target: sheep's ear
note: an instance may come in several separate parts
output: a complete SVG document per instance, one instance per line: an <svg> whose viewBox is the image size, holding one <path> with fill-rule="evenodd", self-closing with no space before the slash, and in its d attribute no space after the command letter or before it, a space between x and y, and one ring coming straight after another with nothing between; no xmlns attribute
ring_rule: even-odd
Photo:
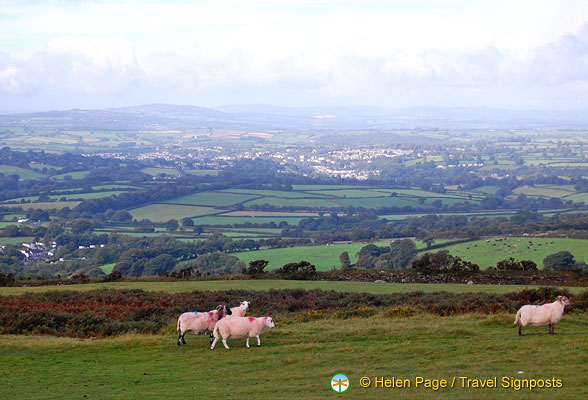
<svg viewBox="0 0 588 400"><path fill-rule="evenodd" d="M558 296L556 299L556 301L561 301L563 297L564 296Z"/></svg>

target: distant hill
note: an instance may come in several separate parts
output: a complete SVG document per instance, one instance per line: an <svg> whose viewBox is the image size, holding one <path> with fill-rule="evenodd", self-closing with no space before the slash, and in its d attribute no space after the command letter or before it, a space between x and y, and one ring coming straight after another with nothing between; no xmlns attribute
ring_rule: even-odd
<svg viewBox="0 0 588 400"><path fill-rule="evenodd" d="M52 126L69 129L132 130L154 130L202 128L259 130L278 129L380 130L395 129L492 129L531 129L546 128L569 129L583 129L588 127L588 115L581 113L554 111L519 111L484 108L443 108L417 107L401 109L390 109L366 106L326 107L282 107L267 105L235 105L220 107L214 109L187 105L151 104L138 106L97 110L85 110L75 109L64 111L53 111L23 114L8 114L0 115L0 122L4 125L37 125Z"/></svg>

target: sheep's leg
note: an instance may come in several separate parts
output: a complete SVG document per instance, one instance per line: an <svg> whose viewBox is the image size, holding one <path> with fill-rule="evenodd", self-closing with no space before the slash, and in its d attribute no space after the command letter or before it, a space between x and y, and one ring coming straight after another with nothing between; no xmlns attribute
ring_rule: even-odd
<svg viewBox="0 0 588 400"><path fill-rule="evenodd" d="M261 345L260 340L260 339L259 335L256 335L257 341L257 345L260 346Z"/></svg>
<svg viewBox="0 0 588 400"><path fill-rule="evenodd" d="M184 332L181 336L182 343L185 344L186 344L185 337L185 333L187 332Z"/></svg>
<svg viewBox="0 0 588 400"><path fill-rule="evenodd" d="M552 334L553 336L554 332L554 324L549 324L549 334Z"/></svg>
<svg viewBox="0 0 588 400"><path fill-rule="evenodd" d="M223 338L222 342L224 346L226 349L230 349L231 348L227 345L226 338Z"/></svg>
<svg viewBox="0 0 588 400"><path fill-rule="evenodd" d="M181 337L182 337L181 333L178 333L177 345L180 346L181 344Z"/></svg>
<svg viewBox="0 0 588 400"><path fill-rule="evenodd" d="M249 348L250 348L249 341L249 337L247 337L246 342L246 347Z"/></svg>
<svg viewBox="0 0 588 400"><path fill-rule="evenodd" d="M210 334L210 342L208 343L212 344L214 340L214 337L212 331Z"/></svg>
<svg viewBox="0 0 588 400"><path fill-rule="evenodd" d="M218 338L214 338L214 340L211 345L211 350L214 349L215 346L218 340Z"/></svg>
<svg viewBox="0 0 588 400"><path fill-rule="evenodd" d="M519 325L518 334L520 336L522 336L522 330L523 326L521 325Z"/></svg>

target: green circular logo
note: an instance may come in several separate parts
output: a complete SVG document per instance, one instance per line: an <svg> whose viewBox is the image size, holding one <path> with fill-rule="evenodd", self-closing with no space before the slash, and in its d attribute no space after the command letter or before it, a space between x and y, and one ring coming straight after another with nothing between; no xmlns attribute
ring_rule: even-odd
<svg viewBox="0 0 588 400"><path fill-rule="evenodd" d="M345 375L340 373L335 375L331 378L331 387L335 392L340 393L345 392L349 387L350 383L349 378Z"/></svg>

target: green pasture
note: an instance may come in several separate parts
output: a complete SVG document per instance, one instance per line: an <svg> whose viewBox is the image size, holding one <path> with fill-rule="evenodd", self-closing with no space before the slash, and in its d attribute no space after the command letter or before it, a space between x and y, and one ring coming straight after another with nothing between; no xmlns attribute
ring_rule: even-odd
<svg viewBox="0 0 588 400"><path fill-rule="evenodd" d="M141 171L150 175L155 176L159 176L160 174L169 175L180 175L180 173L177 169L173 168L160 168L150 167L148 168L143 168Z"/></svg>
<svg viewBox="0 0 588 400"><path fill-rule="evenodd" d="M47 175L40 173L31 170L13 166L9 165L0 165L0 173L3 173L5 176L17 174L22 179L34 179L43 178Z"/></svg>
<svg viewBox="0 0 588 400"><path fill-rule="evenodd" d="M268 197L264 197L249 201L243 204L245 207L249 207L253 205L259 205L268 204L272 206L281 207L324 207L329 208L340 207L335 201L325 199L309 198L284 198Z"/></svg>
<svg viewBox="0 0 588 400"><path fill-rule="evenodd" d="M55 175L51 178L62 181L65 180L65 176L70 176L73 180L77 180L85 178L89 173L89 171L77 171L73 172L70 172L57 175Z"/></svg>
<svg viewBox="0 0 588 400"><path fill-rule="evenodd" d="M114 190L112 189L121 190L125 189L132 190L138 190L143 188L139 186L138 186L123 184L106 184L108 185L104 185L92 186L92 190L96 191L105 190Z"/></svg>
<svg viewBox="0 0 588 400"><path fill-rule="evenodd" d="M330 270L334 268L340 269L341 265L339 257L343 251L347 251L352 264L357 261L356 254L368 243L351 243L347 244L336 244L316 246L305 246L285 248L265 249L233 253L232 255L236 256L247 264L251 261L262 259L269 261L268 270L279 268L288 263L297 262L303 260L307 261L315 265L318 270ZM425 248L425 244L419 241L415 241L416 246L421 249ZM389 246L388 242L374 243L379 246Z"/></svg>
<svg viewBox="0 0 588 400"><path fill-rule="evenodd" d="M300 217L253 217L255 216L247 217L235 217L219 215L215 216L207 216L194 218L193 220L196 225L208 225L223 226L248 223L255 224L262 224L274 222L274 223L278 224L282 221L286 221L289 225L297 225L300 220L304 218Z"/></svg>
<svg viewBox="0 0 588 400"><path fill-rule="evenodd" d="M215 176L219 174L219 170L199 170L191 169L187 169L182 171L186 174L198 176Z"/></svg>
<svg viewBox="0 0 588 400"><path fill-rule="evenodd" d="M249 210L247 211L236 211L224 213L221 215L224 217L261 217L301 217L305 218L314 216L318 216L318 213L312 212L299 212L277 211L259 211Z"/></svg>
<svg viewBox="0 0 588 400"><path fill-rule="evenodd" d="M519 260L531 260L537 263L538 267L542 268L543 264L543 260L547 255L562 251L570 251L574 256L576 261L583 262L588 261L588 241L579 239L558 238L510 237L508 241L494 238L486 240L480 240L448 246L443 248L443 250L448 250L450 254L475 263L479 265L482 269L491 266L495 266L497 262L512 257Z"/></svg>
<svg viewBox="0 0 588 400"><path fill-rule="evenodd" d="M130 210L131 215L137 220L146 219L156 222L168 221L170 219L177 219L179 222L182 218L189 217L195 217L209 214L213 214L220 211L209 207L195 206L162 204L158 203Z"/></svg>
<svg viewBox="0 0 588 400"><path fill-rule="evenodd" d="M375 198L351 199L336 199L337 203L343 206L347 206L368 208L389 207L403 207L410 206L414 208L421 208L424 206L418 202L416 198L398 197L379 197Z"/></svg>
<svg viewBox="0 0 588 400"><path fill-rule="evenodd" d="M114 268L116 263L108 263L110 264L106 264L99 267L104 273L109 274L113 271Z"/></svg>
<svg viewBox="0 0 588 400"><path fill-rule="evenodd" d="M6 228L7 226L14 225L18 225L18 223L16 222L8 222L0 221L0 229Z"/></svg>
<svg viewBox="0 0 588 400"><path fill-rule="evenodd" d="M199 290L221 291L226 290L250 290L265 291L273 289L298 289L311 290L315 289L332 290L339 292L346 292L382 294L419 292L430 293L443 291L453 293L490 293L503 294L530 288L537 288L537 286L523 285L501 285L479 284L471 285L456 283L429 284L425 283L386 283L364 282L326 281L269 280L227 280L193 281L175 281L161 282L142 280L68 285L66 289L62 286L0 287L0 296L19 295L30 293L42 293L56 291L69 290L81 292L100 289L139 289L147 291L174 293L189 292ZM571 292L578 294L587 289L583 287L564 287Z"/></svg>
<svg viewBox="0 0 588 400"><path fill-rule="evenodd" d="M230 193L245 194L256 196L273 197L288 199L305 198L314 198L312 197L324 198L325 196L323 195L312 193L290 191L268 190L239 189L226 189L220 192Z"/></svg>
<svg viewBox="0 0 588 400"><path fill-rule="evenodd" d="M559 189L555 189L552 187L532 187L526 186L524 187L520 187L513 190L513 193L518 194L523 194L529 196L536 196L549 197L562 198L570 195L575 193L575 191L563 190Z"/></svg>
<svg viewBox="0 0 588 400"><path fill-rule="evenodd" d="M222 207L239 203L256 198L256 196L250 195L239 194L219 192L201 192L179 197L166 201L163 203L184 204Z"/></svg>
<svg viewBox="0 0 588 400"><path fill-rule="evenodd" d="M156 335L132 334L97 340L85 340L44 336L0 335L0 372L3 376L0 391L4 400L51 399L117 399L126 398L181 399L207 398L320 399L343 397L370 399L396 398L401 399L437 398L442 399L550 399L554 398L581 399L588 393L586 358L588 345L588 317L584 314L567 314L556 327L556 335L548 335L545 328L527 328L526 336L518 337L510 314L450 316L443 317L421 314L406 318L390 317L380 310L374 316L343 319L330 318L304 322L275 319L276 328L265 330L261 336L261 347L245 348L245 339L228 339L230 350L224 349L220 343L211 352L206 336L186 335L186 346L177 346L174 323ZM436 390L413 386L416 376L452 381L453 377L463 376L479 379L497 378L499 384L504 376L510 379L562 379L563 388L514 389L501 387L481 389L457 386ZM374 388L376 377L410 379L413 384L410 389ZM331 378L338 373L345 373L349 379L349 391L338 395L330 387ZM364 388L358 382L364 375L371 379L372 387Z"/></svg>
<svg viewBox="0 0 588 400"><path fill-rule="evenodd" d="M0 237L0 245L15 244L19 244L33 241L35 239L32 237Z"/></svg>
<svg viewBox="0 0 588 400"><path fill-rule="evenodd" d="M389 197L390 193L375 191L377 190L359 189L334 189L332 190L311 191L307 192L316 195L324 195L341 198L348 198L381 197Z"/></svg>
<svg viewBox="0 0 588 400"><path fill-rule="evenodd" d="M44 202L26 203L6 204L2 204L2 207L21 207L25 210L30 209L41 209L45 210L56 209L61 209L67 207L72 209L80 203L79 201L55 201L53 202Z"/></svg>

